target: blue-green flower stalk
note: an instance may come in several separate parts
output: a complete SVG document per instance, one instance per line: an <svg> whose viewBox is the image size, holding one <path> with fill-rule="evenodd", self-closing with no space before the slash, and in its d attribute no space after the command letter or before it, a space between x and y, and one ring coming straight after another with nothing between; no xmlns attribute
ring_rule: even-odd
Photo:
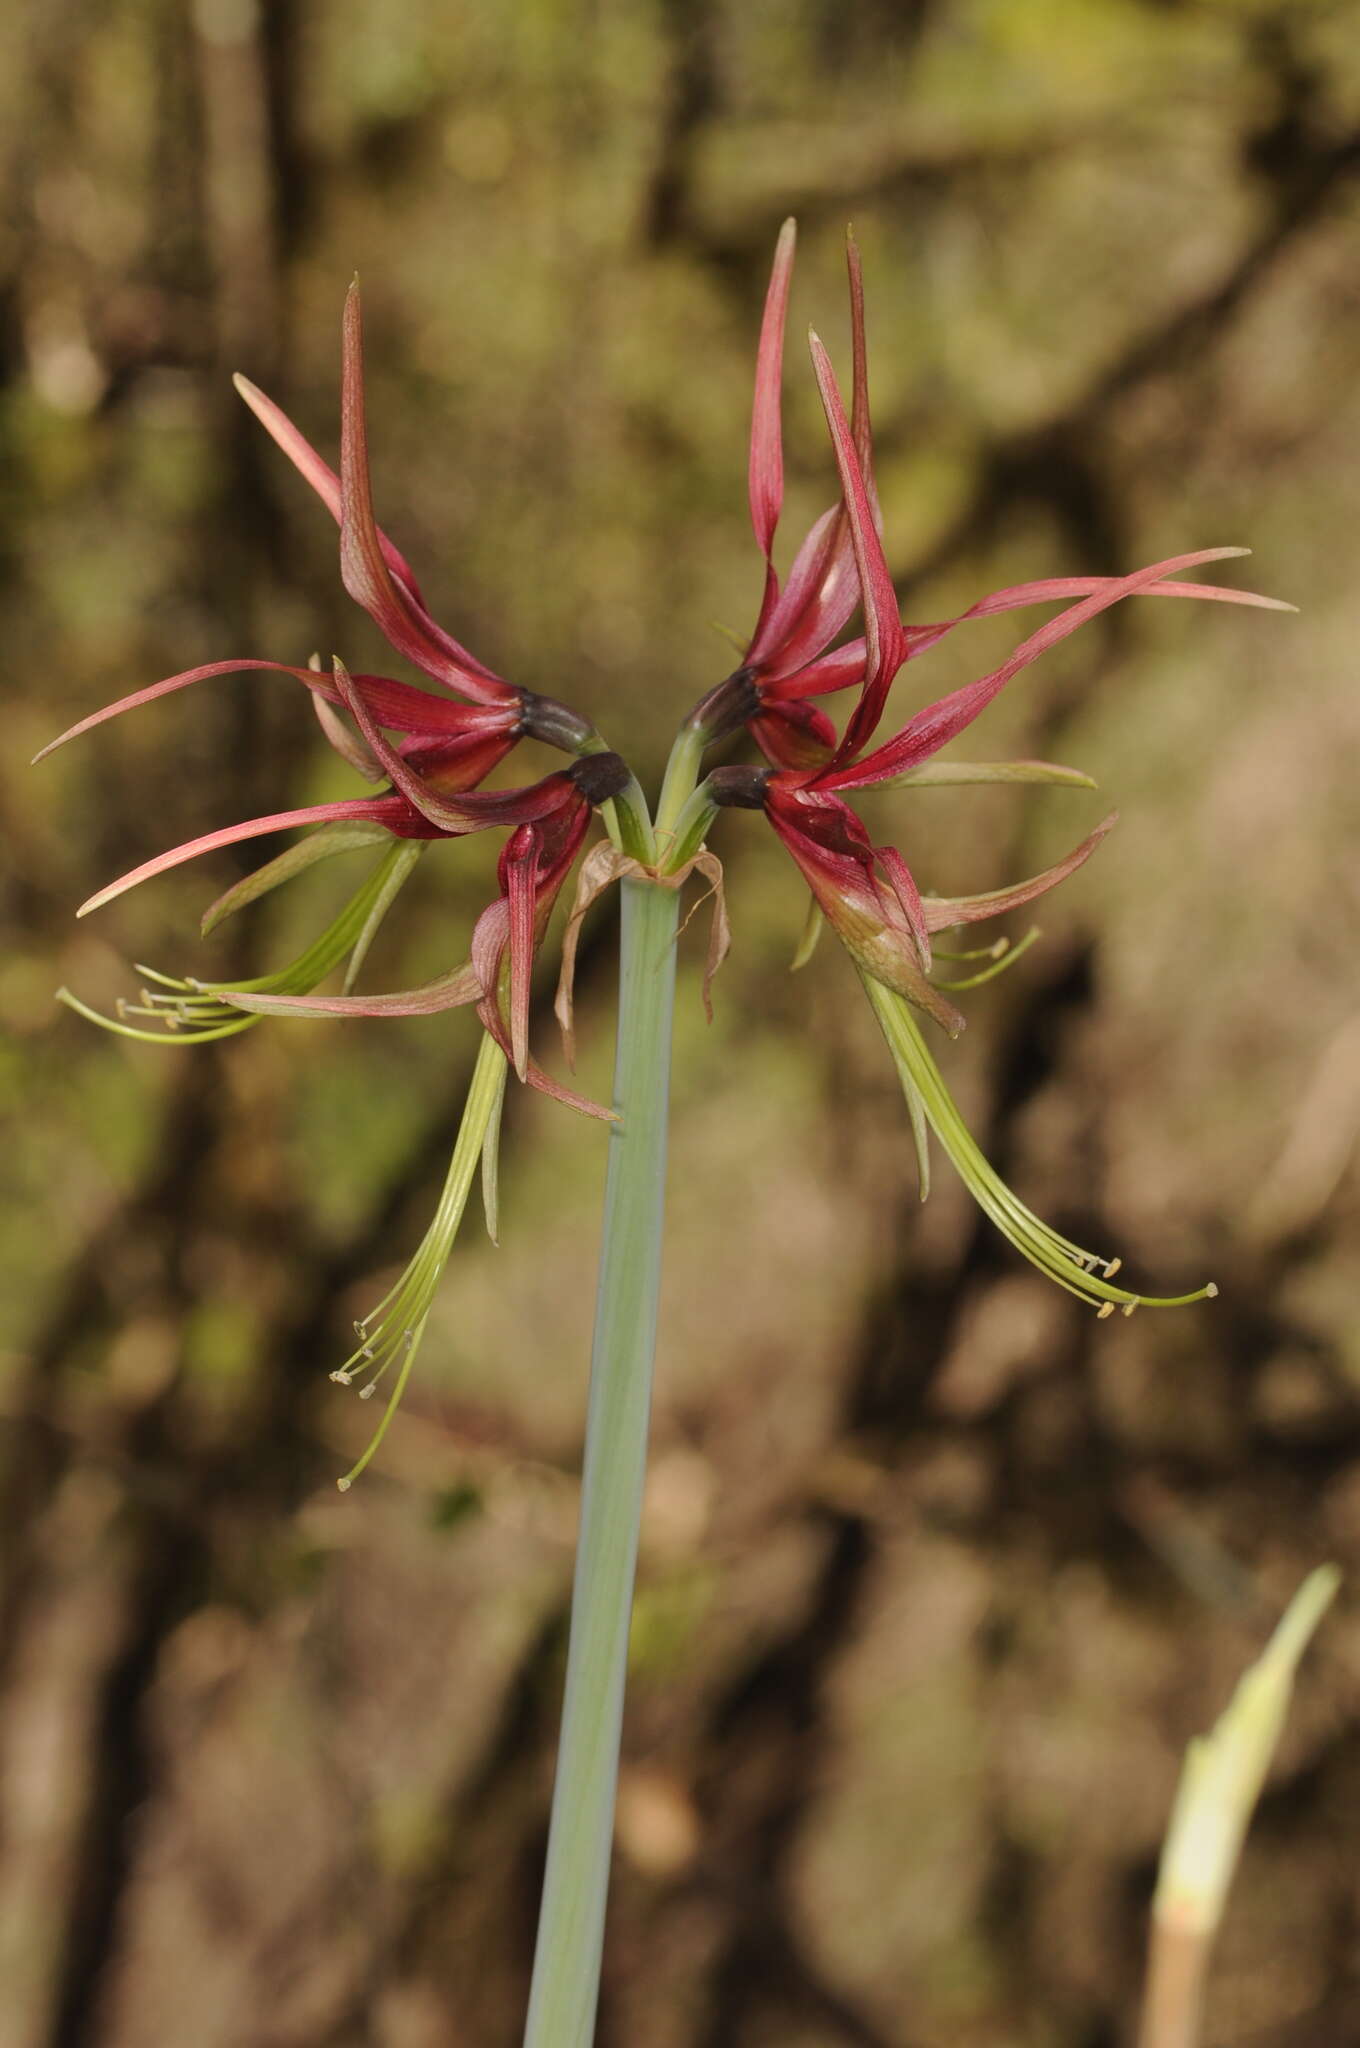
<svg viewBox="0 0 1360 2048"><path fill-rule="evenodd" d="M1273 606L1254 594L1177 579L1241 549L1200 549L1123 576L1056 577L997 590L943 623L902 621L883 549L873 464L862 275L850 241L851 404L847 415L826 351L814 335L811 356L834 452L837 492L780 576L773 552L783 501L781 378L795 239L791 222L779 236L758 346L747 472L751 521L762 563L760 604L737 669L708 689L681 721L656 806L592 721L556 698L503 679L434 620L407 561L377 522L369 471L359 294L352 286L342 319L340 467L335 471L261 391L239 379L241 395L338 524L343 587L432 689L313 658L305 665L242 657L184 670L83 719L64 739L175 691L242 669L284 674L309 691L326 741L369 789L338 800L226 825L147 861L90 897L82 915L179 863L263 836L303 828L309 835L224 893L205 916L204 930L329 856L380 843L385 857L317 941L285 969L242 983L161 976L112 1026L130 1037L180 1043L230 1037L265 1015L387 1019L474 1008L484 1034L447 1180L431 1225L409 1266L358 1329L359 1342L332 1377L387 1400L376 1435L340 1485L347 1488L373 1457L395 1416L480 1162L488 1224L497 1233L499 1117L508 1073L609 1127L609 1155L563 1729L528 2024L528 2048L587 2048L594 2029L651 1384L659 1278L672 1007L681 888L697 869L714 903L706 987L728 944L721 867L708 841L732 809L759 812L791 856L814 900L795 964L804 965L825 922L851 955L899 1072L927 1193L932 1133L995 1225L1048 1279L1103 1314L1208 1297L1212 1285L1173 1298L1137 1295L1114 1284L1120 1263L1086 1251L1035 1217L1001 1181L964 1125L926 1041L927 1024L956 1037L965 1022L953 999L1016 963L1032 941L942 951L939 936L1026 905L1074 872L1105 839L1111 816L1043 874L978 896L925 894L897 847L875 845L849 799L860 789L1021 781L1090 789L1080 772L1042 762L960 763L935 758L1016 676L1082 626L1125 598L1154 596ZM622 900L619 1017L613 1107L605 1110L546 1073L531 1054L533 973L557 899L584 851L557 1009L571 1057L570 969L584 909L617 882ZM503 832L495 894L442 972L418 988L371 995L357 986L368 944L421 849L485 831ZM918 711L887 740L872 744L898 673L970 620L1053 603L1061 607L999 666ZM527 785L486 786L527 738L558 750L567 763ZM706 768L713 748L744 736L762 757ZM839 731L820 703L847 690L852 706ZM322 986L347 961L339 991ZM585 850L597 822L608 838ZM844 638L858 609L863 633Z"/></svg>
<svg viewBox="0 0 1360 2048"><path fill-rule="evenodd" d="M631 1611L645 1468L660 1273L679 890L645 880L625 879L621 882L620 995L613 1105L618 1119L611 1128L566 1688L541 1912L525 2048L585 2048L593 2034L604 1927Z"/></svg>

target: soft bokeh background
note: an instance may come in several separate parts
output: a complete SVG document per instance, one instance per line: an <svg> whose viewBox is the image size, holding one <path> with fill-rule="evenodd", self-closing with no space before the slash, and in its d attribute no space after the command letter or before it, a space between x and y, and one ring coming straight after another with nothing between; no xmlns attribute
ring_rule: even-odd
<svg viewBox="0 0 1360 2048"><path fill-rule="evenodd" d="M93 706L164 673L234 652L391 665L339 587L331 523L232 397L227 372L245 368L334 449L339 304L356 266L366 279L378 504L450 627L504 673L582 703L650 777L680 712L727 664L709 621L748 626L760 580L744 507L745 434L759 298L780 218L802 222L792 334L813 318L844 359L841 233L852 215L864 248L886 529L908 616L933 618L1028 575L1121 570L1189 546L1250 542L1249 578L1303 607L1300 619L1151 602L1125 608L1025 678L963 753L1044 752L1095 772L1102 794L962 792L871 800L933 888L988 886L1049 859L1116 800L1125 822L1095 863L1044 908L1045 943L971 1007L945 1069L993 1154L1035 1206L1167 1290L1218 1278L1216 1306L1099 1325L988 1234L945 1167L923 1213L890 1066L835 946L791 980L801 890L756 819L723 822L736 949L705 1028L691 933L681 988L669 1266L600 2040L642 2048L1100 2048L1130 2040L1154 1859L1183 1742L1211 1718L1302 1571L1325 1555L1360 1573L1360 1321L1356 1308L1357 942L1360 12L1311 0L465 0L37 0L0 16L0 560L6 652L5 1113L0 1964L3 2048L497 2048L518 2038L559 1698L602 1155L599 1132L534 1100L510 1105L501 1249L468 1229L382 1462L347 1499L333 1489L372 1417L325 1378L429 1215L474 1048L468 1020L266 1028L193 1055L128 1047L52 1007L59 982L106 1007L154 967L240 973L285 959L334 898L325 872L200 946L197 913L239 866L188 869L77 926L74 905L133 860L219 823L347 787L285 679L237 677L152 709L29 771L29 753ZM1234 1899L1208 2016L1210 2043L1329 2048L1360 2033L1360 1635L1344 1604L1316 1650ZM429 858L374 966L387 986L455 958L488 885L490 847ZM791 348L789 531L828 497L830 462L798 341ZM593 922L582 990L586 1083L607 1087L613 940ZM898 686L904 709L1000 655L1006 622L961 636Z"/></svg>

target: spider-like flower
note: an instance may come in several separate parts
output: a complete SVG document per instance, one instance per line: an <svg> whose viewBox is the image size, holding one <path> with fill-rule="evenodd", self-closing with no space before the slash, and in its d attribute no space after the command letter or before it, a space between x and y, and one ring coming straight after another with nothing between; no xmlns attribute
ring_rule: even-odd
<svg viewBox="0 0 1360 2048"><path fill-rule="evenodd" d="M120 1004L117 1019L103 1019L64 989L61 998L90 1019L132 1038L180 1045L230 1037L270 1014L411 1015L474 1004L486 1034L446 1186L426 1237L398 1283L361 1327L359 1348L335 1375L347 1383L366 1368L369 1394L394 1360L401 1360L392 1399L358 1470L380 1442L402 1390L480 1158L488 1226L496 1230L496 1151L507 1060L527 1083L592 1116L610 1113L549 1077L528 1055L530 975L551 909L581 849L594 811L621 796L632 776L584 719L556 701L505 682L433 620L407 561L376 523L368 467L360 303L357 285L348 292L343 323L341 465L337 476L272 401L240 377L240 393L339 523L341 580L398 653L427 675L439 694L382 675L351 674L341 661L300 667L251 658L205 664L141 689L77 723L43 753L116 716L208 678L249 669L291 674L308 688L327 741L376 792L235 822L155 856L99 890L80 909L87 914L156 874L226 846L303 826L309 835L225 892L204 914L204 931L322 859L374 846L383 848L377 865L325 931L294 961L270 974L232 983L170 977L147 969L141 1005ZM499 893L477 921L464 960L420 989L377 995L354 994L354 984L377 929L426 845L498 827L509 832L498 862ZM479 786L526 735L577 756L570 765L521 788L486 790ZM347 964L341 993L327 998L313 992L342 961Z"/></svg>
<svg viewBox="0 0 1360 2048"><path fill-rule="evenodd" d="M935 1131L980 1204L1023 1254L1058 1283L1107 1314L1146 1302L1165 1306L1214 1294L1213 1285L1175 1298L1142 1296L1110 1284L1119 1264L1083 1250L1040 1221L1000 1181L962 1123L913 1013L923 1012L956 1037L965 1021L943 990L975 986L1021 955L1022 947L997 946L945 957L991 960L989 966L943 986L933 977L933 935L1014 910L1057 885L1087 860L1117 820L1113 812L1061 861L1039 874L1000 890L965 897L923 897L900 851L875 844L844 795L859 789L959 782L1018 781L1094 786L1077 771L1037 761L990 764L937 763L933 757L973 721L1012 678L1107 607L1136 593L1193 596L1289 610L1254 593L1169 581L1181 571L1248 552L1226 547L1183 554L1122 578L1050 580L1001 590L945 624L913 628L902 623L882 545L873 484L859 263L850 243L854 394L848 419L825 348L814 333L809 343L843 488L840 507L817 522L802 546L782 596L769 553L783 496L779 430L779 366L793 242L787 225L776 256L759 349L750 459L751 516L767 560L765 599L741 676L759 702L747 721L775 767L715 769L706 786L715 803L762 809L811 888L815 914L798 961L806 958L823 916L833 925L861 975L902 1080L916 1141L923 1199L929 1189L928 1128ZM915 714L891 739L866 753L900 668L963 620L1044 600L1079 599L1030 635L1003 664ZM822 712L796 726L783 721L791 706L855 683L860 692L839 742ZM844 585L846 561L853 564L865 635L828 655L823 650L850 617Z"/></svg>
<svg viewBox="0 0 1360 2048"><path fill-rule="evenodd" d="M393 847L328 930L290 966L245 984L203 983L149 974L160 986L108 1024L129 1036L180 1042L231 1035L268 1010L326 1008L305 998L348 955L345 991L328 1007L355 1014L412 1014L472 1002L523 1080L597 1114L597 1108L550 1080L527 1056L528 992L534 949L588 827L591 807L611 801L629 780L628 772L575 711L501 679L432 619L407 560L377 524L370 481L364 396L362 318L357 282L346 298L342 339L341 466L337 476L276 405L244 377L235 383L248 404L339 524L341 580L398 652L449 694L438 695L385 676L350 673L337 658L329 672L250 658L204 664L132 693L82 720L45 748L38 758L111 718L205 679L248 669L291 674L308 688L328 742L367 781L390 786L379 792L238 821L157 855L105 886L80 906L82 916L171 867L235 843L299 827L320 828L209 907L204 930L316 861L376 841L429 842L496 827L513 828L499 867L501 895L478 922L470 961L421 990L361 999L350 991L379 924L414 864L415 852ZM527 734L580 755L572 766L521 789L487 792L478 787ZM501 979L508 956L509 1017L502 1016ZM64 990L61 998L87 1015L94 1015ZM127 1022L141 1015L155 1030ZM337 714L350 712L357 734Z"/></svg>
<svg viewBox="0 0 1360 2048"><path fill-rule="evenodd" d="M714 739L744 724L770 762L780 768L813 769L864 744L880 713L892 673L965 623L1039 603L1097 595L1116 579L1090 577L1040 579L991 592L950 620L911 624L894 617L896 666L871 694L864 691L871 652L864 634L834 645L861 602L851 508L845 494L810 526L782 583L772 556L785 496L782 421L783 351L796 239L795 222L787 220L778 239L764 309L758 347L748 458L748 500L752 527L765 562L764 584L757 619L739 668L703 700L693 716ZM851 232L846 243L852 358L852 391L849 430L870 516L881 531L881 515L874 482L863 281L858 248ZM1151 595L1265 604L1270 601L1216 586L1153 580L1138 587ZM815 700L852 688L862 697L843 740Z"/></svg>
<svg viewBox="0 0 1360 2048"><path fill-rule="evenodd" d="M376 522L369 475L359 294L351 286L343 321L340 472L333 471L271 400L242 378L240 394L338 522L343 586L434 690L312 659L305 668L249 658L205 664L139 690L72 727L63 740L198 681L248 668L289 674L306 686L328 741L372 792L236 822L155 856L95 893L84 912L201 853L301 826L308 835L223 893L204 916L204 930L325 858L378 847L378 863L324 932L288 966L246 982L205 982L145 972L151 985L110 1027L162 1043L224 1038L269 1015L406 1016L474 1005L485 1033L462 1128L435 1216L413 1261L358 1332L359 1345L335 1376L369 1394L395 1365L392 1399L361 1467L376 1448L403 1388L480 1159L487 1219L495 1235L497 1144L506 1071L596 1117L609 1114L547 1076L529 1056L530 977L552 908L582 849L594 810L603 812L613 843L587 857L566 938L560 1014L570 1049L569 969L584 907L620 875L677 888L697 866L710 882L716 908L709 975L727 946L720 867L703 838L722 804L762 810L810 886L815 910L800 960L827 919L851 954L887 1040L905 1092L926 1194L929 1185L928 1132L934 1130L983 1208L1028 1259L1104 1315L1148 1299L1112 1284L1118 1264L1085 1252L1035 1217L996 1176L961 1121L921 1031L922 1015L956 1036L964 1021L950 998L1013 963L1029 941L939 955L937 934L1018 908L1054 886L1086 861L1114 821L1112 815L1044 873L980 896L924 897L898 848L875 844L847 798L859 789L947 782L1032 781L1092 786L1079 772L1042 762L959 764L934 759L1014 677L1055 644L1125 596L1148 593L1271 606L1253 594L1175 580L1187 569L1244 551L1218 548L1179 556L1125 577L1047 579L1001 589L945 622L914 626L901 621L882 545L874 479L862 279L854 238L847 243L853 388L848 416L822 343L812 336L812 356L839 472L840 498L812 524L782 582L772 556L783 503L782 364L795 235L790 221L779 236L760 332L748 459L749 514L765 565L762 602L739 668L703 698L680 727L654 826L630 770L575 710L500 678L433 619L406 560ZM465 955L423 987L376 995L356 992L355 981L379 925L428 844L503 829L496 896L476 921ZM1055 600L1065 605L998 667L919 712L888 740L871 746L897 672L964 621ZM515 789L481 786L525 736L574 756L569 765ZM696 788L705 748L745 726L770 765L718 767ZM849 688L858 693L840 737L819 701ZM987 963L942 982L937 957ZM865 630L838 645L858 606ZM339 992L318 991L344 962Z"/></svg>

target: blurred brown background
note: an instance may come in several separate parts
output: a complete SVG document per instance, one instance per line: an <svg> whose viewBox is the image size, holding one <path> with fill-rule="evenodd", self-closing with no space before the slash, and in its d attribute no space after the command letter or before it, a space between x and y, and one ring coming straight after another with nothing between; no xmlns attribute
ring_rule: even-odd
<svg viewBox="0 0 1360 2048"><path fill-rule="evenodd" d="M287 680L239 676L150 709L30 772L28 754L75 717L157 675L236 652L392 666L337 581L334 527L230 393L244 368L334 451L339 305L356 266L366 281L378 506L450 627L503 673L582 703L650 779L681 711L728 666L710 620L748 627L759 583L744 501L745 437L758 306L779 219L801 218L790 366L790 535L829 497L830 465L799 337L810 318L845 357L841 235L852 215L863 246L888 543L909 617L934 618L1024 576L1122 570L1187 547L1251 543L1243 579L1301 604L1300 619L1167 604L1128 605L1017 684L962 753L1040 752L1088 767L1103 791L879 796L870 811L933 888L985 887L1041 864L1118 801L1121 831L1043 913L1044 945L970 1004L971 1030L942 1063L987 1146L1033 1205L1161 1291L1218 1278L1217 1305L1103 1325L1031 1274L973 1213L945 1163L921 1212L901 1099L852 976L832 945L790 980L803 899L790 865L753 818L723 821L736 948L705 1028L692 938L682 979L667 1293L600 2041L622 2048L1111 2048L1130 2039L1155 1854L1183 1741L1211 1718L1302 1571L1326 1555L1360 1573L1360 1321L1356 1308L1357 941L1360 12L1307 0L524 0L33 1L0 17L0 566L10 699L3 777L5 1174L0 1797L0 2041L4 2048L510 2048L522 2017L555 1738L603 1149L598 1132L534 1100L510 1104L501 1250L469 1225L381 1463L343 1500L333 1488L372 1416L325 1378L428 1218L475 1044L468 1019L265 1028L196 1054L128 1047L51 1005L61 981L106 1008L152 966L217 974L281 963L335 898L324 872L201 946L196 915L239 866L186 869L77 926L79 900L132 861L221 822L348 789ZM1324 1630L1236 1890L1210 2010L1210 2043L1325 2048L1360 2037L1360 1645L1351 1605ZM454 959L487 889L491 848L435 849L384 940L374 985L399 985ZM607 1087L613 941L599 919L584 976L584 1077ZM955 640L897 685L904 710L1000 656L1006 622Z"/></svg>

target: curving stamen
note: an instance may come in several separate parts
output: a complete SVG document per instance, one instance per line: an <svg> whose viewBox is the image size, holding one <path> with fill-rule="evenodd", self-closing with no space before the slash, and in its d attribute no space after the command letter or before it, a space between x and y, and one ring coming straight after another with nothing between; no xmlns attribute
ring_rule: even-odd
<svg viewBox="0 0 1360 2048"><path fill-rule="evenodd" d="M998 940L993 947L978 949L976 953L947 956L962 960L972 957L990 957L989 965L967 976L951 979L934 979L934 986L951 991L971 990L993 980L1013 966L1041 936L1039 928L1033 926L1024 937L1013 945L1006 939Z"/></svg>
<svg viewBox="0 0 1360 2048"><path fill-rule="evenodd" d="M507 1062L504 1053L489 1032L483 1039L448 1172L434 1216L414 1256L376 1307L353 1324L359 1343L343 1364L329 1375L333 1382L347 1386L366 1374L358 1397L369 1400L395 1364L396 1380L378 1424L362 1454L336 1485L346 1492L376 1454L399 1407L422 1337L437 1287L459 1229L474 1179L503 1097Z"/></svg>
<svg viewBox="0 0 1360 2048"><path fill-rule="evenodd" d="M1103 1320L1119 1308L1127 1317L1139 1306L1178 1306L1218 1295L1214 1283L1177 1297L1153 1297L1110 1284L1121 1263L1084 1249L1044 1222L1021 1202L984 1156L962 1118L931 1055L908 1002L867 975L860 974L904 1086L909 1106L923 1113L979 1206L1019 1253L1057 1285L1094 1308Z"/></svg>
<svg viewBox="0 0 1360 2048"><path fill-rule="evenodd" d="M937 946L932 947L934 957L956 962L963 962L975 960L999 960L1010 950L1011 942L1008 937L1002 936L988 945L964 950L945 949Z"/></svg>
<svg viewBox="0 0 1360 2048"><path fill-rule="evenodd" d="M102 1017L63 988L57 998L103 1029L147 1044L184 1046L233 1036L261 1022L261 1014L242 1011L225 999L230 994L306 994L349 955L345 986L348 990L388 909L425 848L423 842L399 841L393 844L370 876L324 932L287 967L253 979L231 982L207 982L191 977L179 979L139 964L137 971L160 987L140 989L141 1004L116 1001L117 1018ZM125 1021L139 1016L160 1027L152 1030Z"/></svg>

